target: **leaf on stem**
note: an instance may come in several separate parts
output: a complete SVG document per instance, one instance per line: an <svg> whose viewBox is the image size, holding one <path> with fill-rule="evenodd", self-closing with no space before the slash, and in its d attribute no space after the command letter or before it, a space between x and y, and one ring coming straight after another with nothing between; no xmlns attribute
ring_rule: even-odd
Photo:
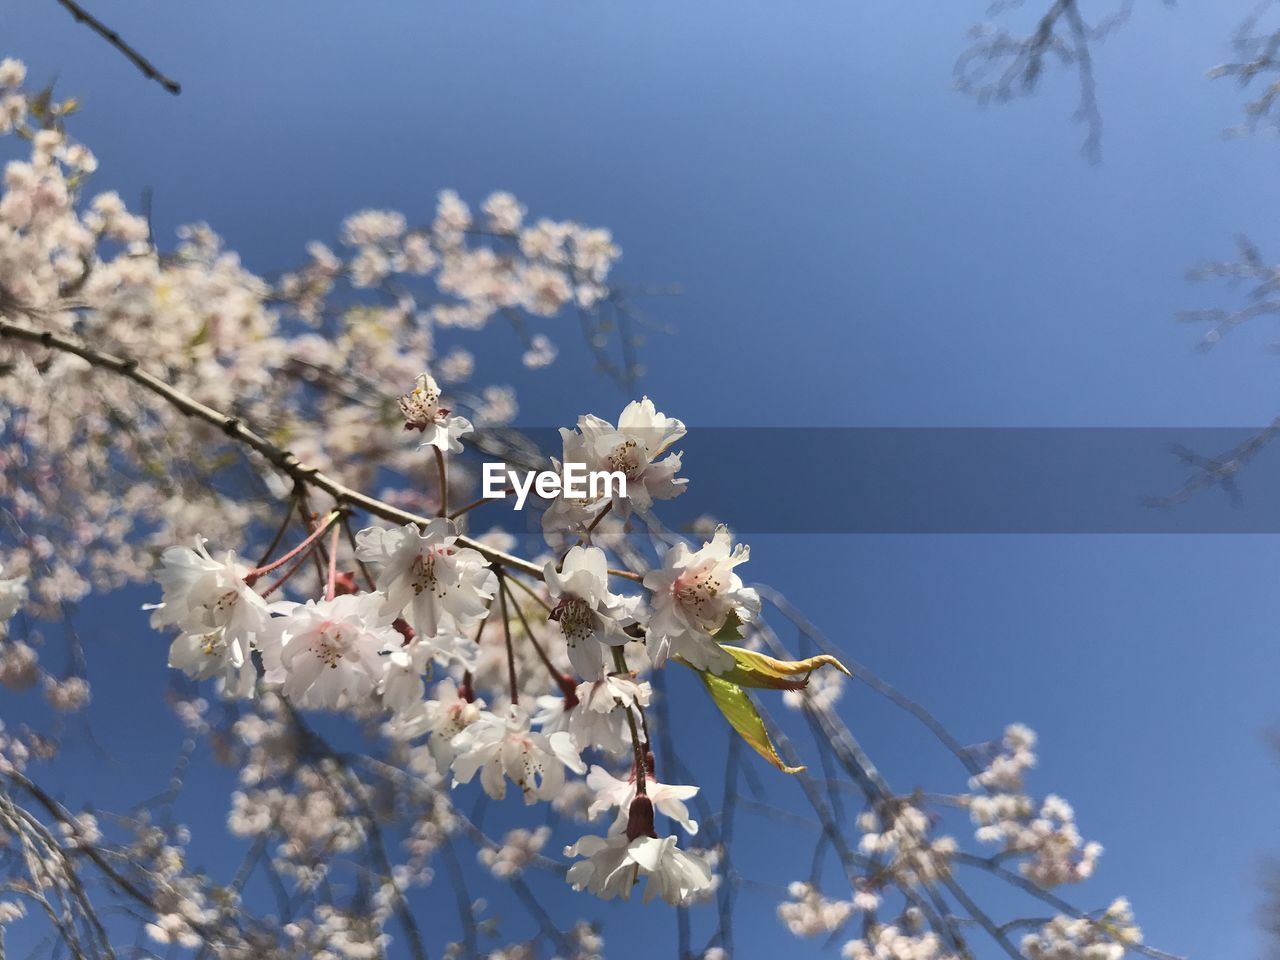
<svg viewBox="0 0 1280 960"><path fill-rule="evenodd" d="M736 662L733 668L720 676L743 687L791 690L803 689L808 685L810 673L824 666L830 666L851 677L849 670L834 656L823 654L796 661L778 659L746 649L722 644L722 648L731 654Z"/></svg>
<svg viewBox="0 0 1280 960"><path fill-rule="evenodd" d="M729 723L755 751L784 773L793 774L802 772L806 767L789 767L780 758L768 734L763 720L749 694L738 684L724 677L698 670L699 675L716 705Z"/></svg>

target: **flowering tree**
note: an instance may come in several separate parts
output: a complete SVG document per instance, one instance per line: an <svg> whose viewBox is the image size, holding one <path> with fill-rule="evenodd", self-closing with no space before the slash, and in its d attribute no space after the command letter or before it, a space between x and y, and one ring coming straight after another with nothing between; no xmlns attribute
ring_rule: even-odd
<svg viewBox="0 0 1280 960"><path fill-rule="evenodd" d="M849 959L928 960L947 957L1109 958L1168 955L1144 945L1126 900L1078 906L1060 891L1093 875L1102 848L1082 837L1067 801L1030 792L1036 736L1016 723L991 742L968 747L920 705L849 660L775 590L743 581L750 551L723 526L710 525L690 542L661 525L662 505L686 490L678 446L687 428L646 397L627 403L615 421L584 414L546 457L507 428L517 409L511 390L475 384L467 336L499 317L519 331L530 368L555 356L543 320L576 313L598 358L626 384L633 365L609 361L607 332L625 306L609 279L619 251L608 231L544 219L530 222L515 197L494 193L475 212L449 191L423 225L392 211L359 211L343 223L339 248L313 243L299 268L272 280L250 272L206 225L188 226L168 251L117 195L93 191L94 155L65 129L74 105L25 88L22 64L0 62L0 129L27 152L7 165L0 207L0 622L0 679L9 697L42 695L63 715L86 706L93 637L80 646L75 606L92 591L153 580L150 621L176 675L173 709L189 746L239 770L225 823L245 852L233 875L213 876L188 866L191 830L168 817L73 810L41 786L41 769L59 754L60 728L0 730L0 956L6 927L43 922L65 956L599 958L607 950L589 898L663 900L634 910L676 910L679 957L731 957L737 891L754 880L734 868L735 818L779 812L735 793L743 774L797 779L812 813L813 867L809 877L776 877L778 918L795 937L836 939ZM838 711L848 677L898 706L955 758L957 779L938 790L891 784ZM547 501L538 546L474 521L489 500L473 497L478 455L567 477L570 463L625 478L621 487ZM684 706L666 695L666 670L692 670L731 730L725 802L713 806L677 750ZM485 918L458 865L466 850L520 897L527 918ZM421 899L427 886L453 890L462 938L442 943ZM524 826L493 836L472 797L545 809ZM43 659L38 626L59 619L69 624L70 668L57 672ZM554 916L543 903L547 883L580 890L581 914ZM800 747L773 718L778 706L798 713L813 737ZM352 749L320 731L323 715L367 735ZM784 625L821 652L800 660L778 635ZM838 887L821 865L828 855L840 864ZM183 779L154 805L173 809Z"/></svg>

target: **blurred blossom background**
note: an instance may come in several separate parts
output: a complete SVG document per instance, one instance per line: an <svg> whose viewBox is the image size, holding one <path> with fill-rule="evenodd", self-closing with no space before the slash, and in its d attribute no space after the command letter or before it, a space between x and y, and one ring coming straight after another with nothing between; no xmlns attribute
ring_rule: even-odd
<svg viewBox="0 0 1280 960"><path fill-rule="evenodd" d="M207 219L252 270L269 276L298 262L308 240L332 241L352 210L387 207L427 221L444 187L475 203L495 190L510 190L534 213L608 226L624 254L614 276L644 315L641 390L696 431L711 427L1253 427L1280 415L1280 384L1267 326L1245 327L1209 353L1175 315L1224 295L1186 282L1189 266L1232 255L1236 234L1250 235L1266 254L1280 250L1276 138L1222 136L1242 119L1245 95L1228 80L1206 79L1253 3L1135 4L1130 20L1094 51L1102 161L1082 156L1075 76L1053 69L1033 97L984 109L954 89L953 70L986 3L678 2L284 2L113 4L111 24L184 86L171 98L49 0L10 0L0 10L0 53L25 59L33 80L84 100L70 128L102 161L93 183L134 203L149 189L156 236ZM1128 895L1148 942L1191 957L1254 957L1264 950L1265 857L1280 850L1275 814L1280 787L1266 731L1279 722L1275 535L827 534L755 534L749 577L776 585L846 652L928 705L964 743L987 740L1018 720L1041 735L1033 790L1066 794L1085 835L1106 847L1097 876L1072 897L1091 907ZM165 640L138 609L155 591L136 587L82 604L95 683L84 732L44 781L70 803L121 809L165 789L183 734L166 704ZM612 416L630 397L593 367L574 323L566 323L549 367L525 369L519 342L497 324L472 343L479 379L516 387L522 425L568 424L586 410ZM910 783L952 766L923 735L851 684L842 709L894 779ZM672 912L596 903L549 884L547 897L609 920L609 957L661 956L675 940ZM793 822L752 816L738 870L775 885L808 872L812 843ZM688 694L682 752L716 802L726 734L689 676L671 677L673 696ZM797 949L775 914L777 889L746 889L737 938L749 958ZM214 826L225 818L234 772L202 761L187 770L180 819ZM216 827L197 833L192 854L212 871L233 871L239 859ZM826 478L795 476L780 495L809 498L816 514L845 493ZM758 764L770 804L800 810L799 787ZM742 429L742 484L774 455ZM457 936L447 893L435 888L434 929ZM1243 507L1276 494L1242 476ZM26 956L21 924L10 933L12 956ZM515 913L500 890L489 914ZM6 724L46 719L4 712Z"/></svg>

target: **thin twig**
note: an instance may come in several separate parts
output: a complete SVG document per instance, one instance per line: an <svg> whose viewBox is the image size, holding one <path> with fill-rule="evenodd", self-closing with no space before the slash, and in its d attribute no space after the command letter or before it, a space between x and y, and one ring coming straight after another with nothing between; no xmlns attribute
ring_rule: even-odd
<svg viewBox="0 0 1280 960"><path fill-rule="evenodd" d="M371 515L395 523L425 526L430 519L407 511L351 488L315 468L302 463L295 454L272 443L244 425L240 419L230 416L200 402L139 368L137 361L113 356L66 337L0 319L0 337L19 340L78 356L92 366L122 375L164 399L186 416L201 420L219 429L230 438L244 444L264 457L268 462L299 483L321 490L340 503L358 507ZM518 569L538 579L542 579L542 568L531 562L465 537L458 537L458 544L478 551L492 563Z"/></svg>
<svg viewBox="0 0 1280 960"><path fill-rule="evenodd" d="M145 77L158 83L168 92L176 96L181 93L181 85L160 71L138 51L124 40L119 34L87 11L75 0L57 0L57 2L69 12L76 22L86 25L132 62Z"/></svg>

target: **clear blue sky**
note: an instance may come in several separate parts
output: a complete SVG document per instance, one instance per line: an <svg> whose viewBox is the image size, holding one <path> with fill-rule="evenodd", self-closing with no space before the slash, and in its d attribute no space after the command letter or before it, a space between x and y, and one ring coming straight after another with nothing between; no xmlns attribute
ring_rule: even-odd
<svg viewBox="0 0 1280 960"><path fill-rule="evenodd" d="M162 93L49 0L12 0L0 10L0 48L86 102L73 130L102 157L97 182L131 198L152 187L158 232L205 218L259 271L289 266L309 238L333 239L342 216L361 206L389 206L424 216L444 186L475 200L497 188L514 191L534 213L609 225L625 251L620 276L631 283L681 283L683 294L645 302L672 334L655 333L644 349L647 393L691 425L1157 426L1261 424L1280 412L1271 330L1248 331L1206 357L1173 312L1212 301L1182 276L1199 259L1230 255L1234 234L1247 233L1278 258L1275 138L1221 139L1242 113L1237 89L1203 79L1251 3L1138 7L1132 22L1100 48L1097 77L1105 126L1101 166L1081 160L1073 80L1055 74L1033 100L983 111L951 89L951 65L987 2L759 2L305 2L112 5L111 22L185 86L178 99ZM1280 720L1274 536L782 536L754 543L753 574L782 588L850 653L931 705L965 742L988 738L1016 719L1040 731L1044 754L1032 786L1073 801L1083 832L1107 846L1097 880L1075 898L1091 907L1128 894L1151 943L1198 957L1255 957L1260 858L1280 848L1275 816L1280 785L1263 733ZM164 640L149 631L132 595L89 603L85 613L103 626L88 648L97 684L91 718L112 760L82 750L80 766L59 768L66 800L124 805L161 787L179 736L162 708ZM518 383L527 423L569 423L580 411L616 412L617 389L588 373L569 325L561 359L538 379L520 373L500 337L477 374ZM941 784L942 767L913 732L852 689L847 713L899 782ZM653 911L611 910L610 957L647 957L669 942ZM764 897L749 896L739 935L751 958L793 949ZM219 829L223 799L196 794L186 818ZM803 874L808 854L758 842L755 846ZM718 769L718 735L685 751ZM795 804L794 787L780 784L779 802ZM204 851L219 865L216 836Z"/></svg>

